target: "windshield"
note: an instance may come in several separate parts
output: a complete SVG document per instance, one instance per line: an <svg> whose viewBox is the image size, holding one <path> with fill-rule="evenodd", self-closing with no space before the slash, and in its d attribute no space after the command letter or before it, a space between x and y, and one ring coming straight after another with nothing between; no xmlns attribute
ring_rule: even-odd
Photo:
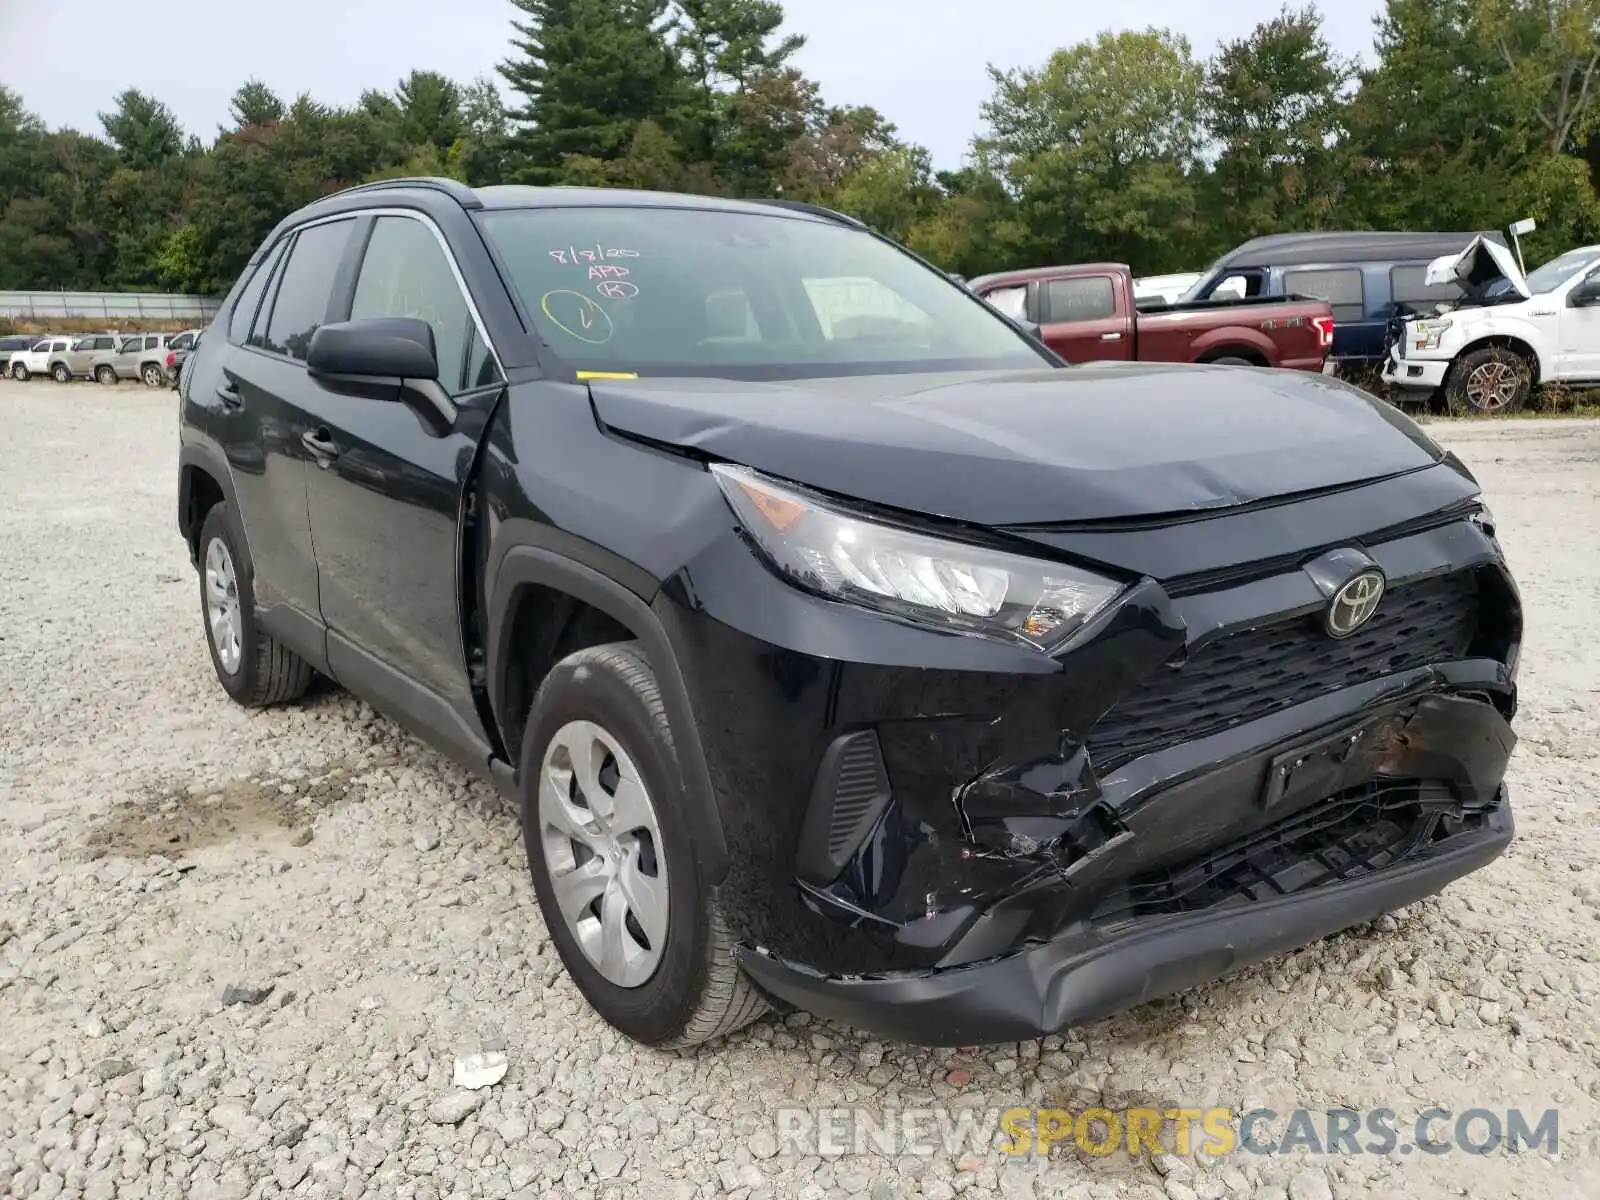
<svg viewBox="0 0 1600 1200"><path fill-rule="evenodd" d="M768 378L917 371L1037 368L1049 362L971 292L899 250L858 229L776 211L771 216L720 211L631 206L522 209L487 212L479 218L544 342L576 370Z"/></svg>
<svg viewBox="0 0 1600 1200"><path fill-rule="evenodd" d="M1590 264L1600 261L1600 257L1593 248L1571 251L1545 263L1527 276L1527 282L1530 293L1536 295L1553 291L1581 272Z"/></svg>

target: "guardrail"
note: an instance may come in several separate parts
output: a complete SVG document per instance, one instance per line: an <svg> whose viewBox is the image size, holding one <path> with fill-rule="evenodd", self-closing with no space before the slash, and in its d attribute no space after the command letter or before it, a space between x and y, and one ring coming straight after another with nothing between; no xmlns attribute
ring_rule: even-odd
<svg viewBox="0 0 1600 1200"><path fill-rule="evenodd" d="M203 296L139 292L121 293L26 291L0 291L0 317L21 320L80 319L141 319L163 321L209 321L221 305L219 299Z"/></svg>

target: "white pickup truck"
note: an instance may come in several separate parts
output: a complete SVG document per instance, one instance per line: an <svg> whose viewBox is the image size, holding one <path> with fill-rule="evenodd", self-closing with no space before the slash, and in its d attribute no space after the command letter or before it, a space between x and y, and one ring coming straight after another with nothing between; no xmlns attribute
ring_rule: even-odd
<svg viewBox="0 0 1600 1200"><path fill-rule="evenodd" d="M1525 274L1508 248L1479 236L1458 255L1445 255L1430 264L1425 280L1429 285L1456 283L1466 298L1440 306L1431 316L1396 322L1382 380L1420 401L1442 392L1450 410L1461 413L1509 412L1521 407L1535 384L1558 382L1579 386L1600 386L1600 244L1572 250Z"/></svg>

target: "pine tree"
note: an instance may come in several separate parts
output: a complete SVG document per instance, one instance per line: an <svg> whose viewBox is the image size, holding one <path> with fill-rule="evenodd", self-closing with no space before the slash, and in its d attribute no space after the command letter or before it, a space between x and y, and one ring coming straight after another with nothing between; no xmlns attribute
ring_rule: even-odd
<svg viewBox="0 0 1600 1200"><path fill-rule="evenodd" d="M514 23L516 56L499 66L502 75L522 102L509 113L516 127L512 147L518 181L540 184L562 183L569 158L611 162L626 154L642 121L672 109L683 79L668 39L668 0L511 0L528 18Z"/></svg>

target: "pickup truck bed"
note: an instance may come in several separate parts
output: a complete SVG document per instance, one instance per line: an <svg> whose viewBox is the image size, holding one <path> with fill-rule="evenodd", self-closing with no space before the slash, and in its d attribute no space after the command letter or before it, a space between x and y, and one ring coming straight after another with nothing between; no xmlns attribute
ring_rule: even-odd
<svg viewBox="0 0 1600 1200"><path fill-rule="evenodd" d="M1039 326L1041 339L1069 362L1110 361L1221 362L1324 372L1335 329L1331 306L1325 300L1295 295L1253 299L1228 298L1177 304L1134 300L1132 272L1126 264L1103 263L1041 268L987 275L971 281L968 287L1006 313Z"/></svg>

